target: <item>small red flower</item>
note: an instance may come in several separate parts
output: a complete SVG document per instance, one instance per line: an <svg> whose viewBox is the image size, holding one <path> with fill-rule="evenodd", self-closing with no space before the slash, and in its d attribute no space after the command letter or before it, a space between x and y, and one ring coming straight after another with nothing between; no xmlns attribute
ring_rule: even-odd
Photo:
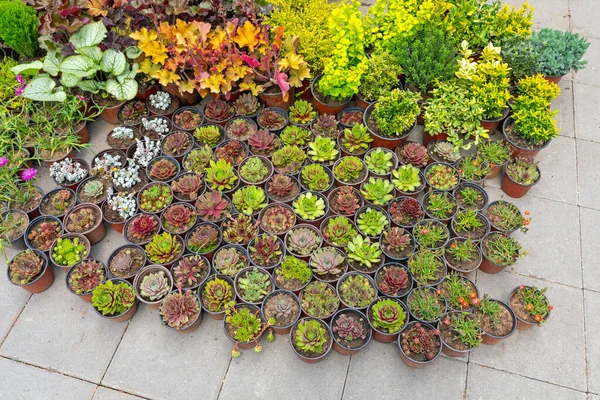
<svg viewBox="0 0 600 400"><path fill-rule="evenodd" d="M534 318L536 322L541 322L542 320L542 316L539 314L537 314Z"/></svg>
<svg viewBox="0 0 600 400"><path fill-rule="evenodd" d="M464 303L465 301L466 300L462 297L461 296L458 300L459 303Z"/></svg>
<svg viewBox="0 0 600 400"><path fill-rule="evenodd" d="M451 322L449 318L447 316L443 321L444 324L446 325L450 325L450 321Z"/></svg>
<svg viewBox="0 0 600 400"><path fill-rule="evenodd" d="M526 219L523 221L524 225L529 225L530 224L530 220L528 219Z"/></svg>
<svg viewBox="0 0 600 400"><path fill-rule="evenodd" d="M520 285L519 288L521 290L525 289L524 288L524 285Z"/></svg>
<svg viewBox="0 0 600 400"><path fill-rule="evenodd" d="M550 311L553 310L553 306L551 305L549 305L548 308Z"/></svg>
<svg viewBox="0 0 600 400"><path fill-rule="evenodd" d="M429 233L429 230L425 228L424 227L421 231L422 234L425 235Z"/></svg>
<svg viewBox="0 0 600 400"><path fill-rule="evenodd" d="M471 299L473 299L477 298L477 293L475 292L470 292L469 296L470 296Z"/></svg>
<svg viewBox="0 0 600 400"><path fill-rule="evenodd" d="M452 243L451 248L455 249L457 247L456 243Z"/></svg>
<svg viewBox="0 0 600 400"><path fill-rule="evenodd" d="M491 163L490 166L492 168L496 167L495 166L495 164Z"/></svg>
<svg viewBox="0 0 600 400"><path fill-rule="evenodd" d="M531 213L528 211L524 211L525 216L526 215L529 215Z"/></svg>
<svg viewBox="0 0 600 400"><path fill-rule="evenodd" d="M480 163L476 160L473 160L472 165L474 166L478 166L479 164Z"/></svg>
<svg viewBox="0 0 600 400"><path fill-rule="evenodd" d="M475 306L479 305L480 304L480 300L479 298L475 298L472 300L472 304Z"/></svg>
<svg viewBox="0 0 600 400"><path fill-rule="evenodd" d="M532 308L534 308L532 304L527 304L527 309L530 311L534 309Z"/></svg>
<svg viewBox="0 0 600 400"><path fill-rule="evenodd" d="M436 294L439 295L443 294L442 293L442 292L439 288L437 291L436 289Z"/></svg>

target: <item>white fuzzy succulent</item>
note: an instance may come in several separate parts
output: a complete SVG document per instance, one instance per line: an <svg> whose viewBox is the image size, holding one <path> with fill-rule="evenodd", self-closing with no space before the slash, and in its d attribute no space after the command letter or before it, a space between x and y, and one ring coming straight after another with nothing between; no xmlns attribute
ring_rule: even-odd
<svg viewBox="0 0 600 400"><path fill-rule="evenodd" d="M152 131L159 134L163 136L167 134L170 129L169 125L168 120L162 118L158 118L150 119L143 118L142 121L143 126L146 131Z"/></svg>
<svg viewBox="0 0 600 400"><path fill-rule="evenodd" d="M112 190L109 190L108 197L107 201L112 210L117 212L121 218L125 220L132 217L135 214L137 206L134 194L125 194L127 195L119 194L112 197Z"/></svg>
<svg viewBox="0 0 600 400"><path fill-rule="evenodd" d="M101 174L110 174L114 168L118 168L122 166L120 159L120 157L111 155L109 153L105 153L101 158L96 159L93 165L92 172L94 175Z"/></svg>
<svg viewBox="0 0 600 400"><path fill-rule="evenodd" d="M114 128L111 133L111 135L113 138L118 140L133 139L134 135L134 132L132 128L119 126L119 127Z"/></svg>
<svg viewBox="0 0 600 400"><path fill-rule="evenodd" d="M152 141L149 137L144 137L144 142L136 138L136 150L133 156L134 161L138 164L142 166L147 167L151 160L160 154L160 143L157 141Z"/></svg>
<svg viewBox="0 0 600 400"><path fill-rule="evenodd" d="M87 170L81 166L81 164L69 158L67 158L62 161L54 163L50 168L50 175L58 184L73 183L81 181L87 174Z"/></svg>
<svg viewBox="0 0 600 400"><path fill-rule="evenodd" d="M169 94L165 92L158 92L149 96L150 105L156 109L162 110L166 110L170 107L171 103L171 98Z"/></svg>
<svg viewBox="0 0 600 400"><path fill-rule="evenodd" d="M133 187L142 180L139 178L138 174L140 166L130 162L130 167L120 169L114 173L113 178L113 184L118 186L124 188L128 189Z"/></svg>

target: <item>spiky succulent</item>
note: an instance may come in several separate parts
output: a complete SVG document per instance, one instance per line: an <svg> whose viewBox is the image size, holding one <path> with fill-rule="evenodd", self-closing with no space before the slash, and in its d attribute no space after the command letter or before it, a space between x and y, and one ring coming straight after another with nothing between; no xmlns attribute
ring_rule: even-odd
<svg viewBox="0 0 600 400"><path fill-rule="evenodd" d="M176 233L186 231L193 226L196 220L196 215L191 206L185 203L178 203L168 207L163 214L163 225L166 230Z"/></svg>
<svg viewBox="0 0 600 400"><path fill-rule="evenodd" d="M306 159L306 154L300 147L287 145L273 153L272 160L273 163L280 173L288 174L292 174L296 173L300 170Z"/></svg>
<svg viewBox="0 0 600 400"><path fill-rule="evenodd" d="M159 271L150 273L144 276L140 284L139 290L142 297L147 300L152 301L157 301L163 298L169 292L171 287L170 283L170 279L166 276L164 271L160 270Z"/></svg>
<svg viewBox="0 0 600 400"><path fill-rule="evenodd" d="M409 284L409 277L407 272L405 268L398 266L393 265L389 266L383 266L383 277L381 282L379 282L379 287L380 291L387 295L392 296L396 296L402 291L408 288Z"/></svg>
<svg viewBox="0 0 600 400"><path fill-rule="evenodd" d="M237 210L243 213L250 215L264 208L267 204L266 195L263 189L257 186L246 186L239 189L233 194L232 201Z"/></svg>
<svg viewBox="0 0 600 400"><path fill-rule="evenodd" d="M172 269L176 287L191 287L197 284L203 275L203 271L208 271L209 267L206 263L204 258L198 255L189 255L180 259L176 265Z"/></svg>
<svg viewBox="0 0 600 400"><path fill-rule="evenodd" d="M145 240L148 236L150 234L155 231L158 225L158 220L156 217L146 214L142 214L133 218L129 223L127 227L127 233L134 239L141 241Z"/></svg>
<svg viewBox="0 0 600 400"><path fill-rule="evenodd" d="M313 121L317 117L317 113L311 103L307 101L303 100L298 100L289 108L289 117L290 121L296 124L300 124L304 125L308 124Z"/></svg>
<svg viewBox="0 0 600 400"><path fill-rule="evenodd" d="M249 157L240 168L240 176L246 181L252 183L256 183L264 181L267 177L269 173L269 169L264 163L261 158L255 157Z"/></svg>
<svg viewBox="0 0 600 400"><path fill-rule="evenodd" d="M348 259L355 262L362 268L370 270L374 264L378 264L381 260L381 251L377 242L373 243L367 237L366 239L361 236L357 235L347 244L346 248Z"/></svg>
<svg viewBox="0 0 600 400"><path fill-rule="evenodd" d="M198 197L198 193L202 187L202 179L201 175L195 174L186 174L174 180L171 185L173 191L184 197L189 200L194 200Z"/></svg>
<svg viewBox="0 0 600 400"><path fill-rule="evenodd" d="M204 110L204 113L207 119L214 121L226 121L232 117L235 112L235 108L231 105L225 101L216 99L212 99L206 106Z"/></svg>
<svg viewBox="0 0 600 400"><path fill-rule="evenodd" d="M313 269L313 272L319 275L338 275L344 271L343 264L345 261L345 257L336 249L332 247L325 247L317 250L312 254L309 264Z"/></svg>
<svg viewBox="0 0 600 400"><path fill-rule="evenodd" d="M134 272L142 266L143 258L142 256L136 248L126 247L116 253L109 262L109 270L114 276L121 277L126 277Z"/></svg>
<svg viewBox="0 0 600 400"><path fill-rule="evenodd" d="M219 243L219 230L213 226L208 224L201 224L194 228L188 239L187 245L190 250L197 253L206 253L210 252L216 248Z"/></svg>
<svg viewBox="0 0 600 400"><path fill-rule="evenodd" d="M332 315L339 308L339 300L332 286L324 282L319 281L315 281L310 283L302 290L301 301L303 311L311 317L320 318L325 318Z"/></svg>
<svg viewBox="0 0 600 400"><path fill-rule="evenodd" d="M338 180L344 183L352 183L358 180L361 174L364 170L364 165L362 161L357 157L353 156L344 157L335 165L334 169L334 173Z"/></svg>
<svg viewBox="0 0 600 400"><path fill-rule="evenodd" d="M312 161L322 163L328 163L335 160L339 154L339 150L336 148L337 146L334 140L330 138L325 137L317 136L313 141L309 143L309 149L308 154Z"/></svg>
<svg viewBox="0 0 600 400"><path fill-rule="evenodd" d="M376 205L387 205L393 198L394 185L386 179L380 178L374 178L372 177L362 185L361 193L362 193L365 199Z"/></svg>
<svg viewBox="0 0 600 400"><path fill-rule="evenodd" d="M309 228L300 227L289 232L287 238L287 249L298 255L308 255L320 247L321 241L316 232Z"/></svg>
<svg viewBox="0 0 600 400"><path fill-rule="evenodd" d="M278 137L266 130L261 129L256 132L248 139L248 143L252 152L258 155L270 156L275 150L281 146L281 141Z"/></svg>
<svg viewBox="0 0 600 400"><path fill-rule="evenodd" d="M99 285L93 290L92 297L93 306L104 315L119 315L124 313L132 307L135 301L135 293L132 286L127 282L121 281L114 283L110 280L109 280Z"/></svg>
<svg viewBox="0 0 600 400"><path fill-rule="evenodd" d="M270 233L278 235L289 231L295 222L295 214L287 207L275 204L265 209L261 217L261 226Z"/></svg>
<svg viewBox="0 0 600 400"><path fill-rule="evenodd" d="M232 285L227 280L218 278L215 278L207 282L203 289L202 294L201 294L203 303L207 310L211 312L222 312L227 304L234 298Z"/></svg>
<svg viewBox="0 0 600 400"><path fill-rule="evenodd" d="M333 139L337 138L340 132L338 128L338 123L336 120L334 115L322 114L317 119L312 125L312 129L313 133L317 136L325 137Z"/></svg>
<svg viewBox="0 0 600 400"><path fill-rule="evenodd" d="M345 277L339 286L339 293L341 299L347 306L361 308L366 307L375 298L376 293L370 280L365 276L356 274L354 275L349 275Z"/></svg>
<svg viewBox="0 0 600 400"><path fill-rule="evenodd" d="M369 133L365 125L361 124L356 124L350 129L344 129L343 133L340 137L340 142L341 146L345 148L348 152L352 153L361 154L365 152L369 147L373 139Z"/></svg>
<svg viewBox="0 0 600 400"><path fill-rule="evenodd" d="M242 292L240 296L243 300L254 303L260 302L269 293L268 290L271 285L271 282L268 274L261 271L257 268L247 271L244 277L242 274L237 281Z"/></svg>
<svg viewBox="0 0 600 400"><path fill-rule="evenodd" d="M175 156L179 156L186 152L191 144L190 136L185 132L181 131L177 131L167 136L164 140L163 147L163 151L167 154Z"/></svg>
<svg viewBox="0 0 600 400"><path fill-rule="evenodd" d="M332 197L332 206L334 203L337 207L339 212L345 215L353 215L360 207L360 201L359 197L353 188L349 186L342 186Z"/></svg>
<svg viewBox="0 0 600 400"><path fill-rule="evenodd" d="M233 277L241 270L247 266L247 257L238 249L234 247L220 249L214 256L213 263L214 267L217 272L227 276Z"/></svg>
<svg viewBox="0 0 600 400"><path fill-rule="evenodd" d="M217 160L224 160L234 165L237 165L247 157L248 153L246 148L243 143L237 140L229 140L229 141L221 145L216 149L215 156Z"/></svg>
<svg viewBox="0 0 600 400"><path fill-rule="evenodd" d="M245 214L238 214L227 219L222 226L224 239L230 243L243 245L247 245L258 233L258 224L253 219L253 218Z"/></svg>
<svg viewBox="0 0 600 400"><path fill-rule="evenodd" d="M288 145L301 147L305 147L312 139L312 132L306 129L302 128L298 126L290 125L284 129L280 136L281 139L284 145Z"/></svg>
<svg viewBox="0 0 600 400"><path fill-rule="evenodd" d="M280 242L276 236L264 234L255 239L254 244L248 248L250 256L254 264L263 267L272 267L278 263L283 253L281 247Z"/></svg>
<svg viewBox="0 0 600 400"><path fill-rule="evenodd" d="M323 231L323 235L326 240L336 246L345 246L353 237L357 235L357 232L349 219L343 216L339 216L337 217L333 217L329 219Z"/></svg>
<svg viewBox="0 0 600 400"><path fill-rule="evenodd" d="M305 186L308 190L315 191L325 191L330 187L331 183L331 178L322 165L318 164L311 164L306 166L302 169L301 176L302 181Z"/></svg>
<svg viewBox="0 0 600 400"><path fill-rule="evenodd" d="M273 176L268 185L268 193L282 198L287 196L291 194L294 187L293 180L288 176L280 174L277 174Z"/></svg>
<svg viewBox="0 0 600 400"><path fill-rule="evenodd" d="M166 158L162 158L152 164L148 172L149 177L157 181L167 181L171 179L177 175L178 171L177 165L170 160Z"/></svg>
<svg viewBox="0 0 600 400"><path fill-rule="evenodd" d="M199 197L195 204L197 213L203 220L214 221L224 218L228 214L230 207L229 201L225 198L221 192L217 191L208 191Z"/></svg>
<svg viewBox="0 0 600 400"><path fill-rule="evenodd" d="M210 165L206 172L206 181L211 189L220 191L232 189L238 179L234 171L232 164L224 160L217 160L216 162L211 160Z"/></svg>
<svg viewBox="0 0 600 400"><path fill-rule="evenodd" d="M286 119L284 115L272 109L264 109L258 116L258 122L260 126L266 129L271 130L278 130L284 127L286 123Z"/></svg>
<svg viewBox="0 0 600 400"><path fill-rule="evenodd" d="M442 346L439 337L439 331L432 329L428 329L417 322L411 327L405 330L401 335L400 344L405 354L412 358L416 355L424 355L427 360L432 360L436 355L434 352L437 347Z"/></svg>
<svg viewBox="0 0 600 400"><path fill-rule="evenodd" d="M221 140L223 135L221 129L218 125L210 124L202 125L196 128L194 132L194 136L197 142L204 145L212 147L216 146Z"/></svg>
<svg viewBox="0 0 600 400"><path fill-rule="evenodd" d="M104 193L104 184L102 180L98 179L94 179L87 182L86 183L83 188L83 194L87 197L92 199L96 199L101 197Z"/></svg>
<svg viewBox="0 0 600 400"><path fill-rule="evenodd" d="M238 140L246 141L253 135L257 132L257 127L255 122L246 118L235 118L227 124L226 132L229 137Z"/></svg>
<svg viewBox="0 0 600 400"><path fill-rule="evenodd" d="M293 207L296 214L301 218L305 220L317 220L325 214L326 210L325 211L326 205L324 199L320 196L311 192L307 192L300 195L293 203Z"/></svg>
<svg viewBox="0 0 600 400"><path fill-rule="evenodd" d="M397 227L393 227L383 232L382 246L386 251L400 253L404 251L411 244L410 234L406 232L403 228Z"/></svg>
<svg viewBox="0 0 600 400"><path fill-rule="evenodd" d="M411 165L405 165L392 172L393 177L392 182L399 191L406 192L412 192L418 189L421 185L421 178L419 174L419 169Z"/></svg>
<svg viewBox="0 0 600 400"><path fill-rule="evenodd" d="M298 304L294 297L284 292L273 294L265 304L264 311L266 318L271 318L275 319L274 325L283 325L283 321L288 321L295 313L299 313Z"/></svg>
<svg viewBox="0 0 600 400"><path fill-rule="evenodd" d="M202 118L198 111L192 111L192 109L185 109L184 111L178 112L173 116L173 121L175 125L181 129L188 129L190 130L195 128L201 124L203 119Z"/></svg>
<svg viewBox="0 0 600 400"><path fill-rule="evenodd" d="M235 108L238 115L246 116L250 116L256 114L260 108L260 104L258 100L255 96L250 93L242 93L234 103Z"/></svg>
<svg viewBox="0 0 600 400"><path fill-rule="evenodd" d="M322 325L320 321L315 319L307 319L298 323L296 331L294 333L295 338L294 341L295 345L298 350L313 353L322 354L328 341L327 336L327 330Z"/></svg>
<svg viewBox="0 0 600 400"><path fill-rule="evenodd" d="M68 280L69 287L78 295L91 293L93 289L102 283L106 277L104 266L100 262L93 260L84 260L76 265L69 273Z"/></svg>
<svg viewBox="0 0 600 400"><path fill-rule="evenodd" d="M199 174L204 173L206 169L213 157L213 150L208 145L204 145L198 149L192 149L187 155L183 163L185 170Z"/></svg>
<svg viewBox="0 0 600 400"><path fill-rule="evenodd" d="M400 152L400 156L404 158L405 162L412 165L416 167L421 167L427 165L428 159L427 149L420 144L413 142L409 142L405 144Z"/></svg>
<svg viewBox="0 0 600 400"><path fill-rule="evenodd" d="M447 162L454 163L460 160L461 156L460 152L456 150L455 146L449 142L444 141L442 142L437 142L433 145L431 149L432 153L442 160Z"/></svg>
<svg viewBox="0 0 600 400"><path fill-rule="evenodd" d="M189 290L183 291L176 291L169 294L164 298L160 306L160 314L165 324L174 329L182 329L189 325L197 316L200 312L200 305L198 301L198 298L195 293Z"/></svg>
<svg viewBox="0 0 600 400"><path fill-rule="evenodd" d="M362 318L351 314L342 313L338 315L332 327L333 332L338 334L338 335L343 341L350 342L360 339L361 340L365 340L366 336L364 332L363 325L361 324Z"/></svg>
<svg viewBox="0 0 600 400"><path fill-rule="evenodd" d="M402 306L396 301L392 299L380 299L372 305L371 309L372 315L372 321L373 327L381 331L383 331L389 334L393 334L399 332L404 325L406 318L406 312Z"/></svg>
<svg viewBox="0 0 600 400"><path fill-rule="evenodd" d="M172 235L167 232L163 232L162 234L154 236L154 237L145 247L147 257L152 262L158 264L167 264L177 259L182 251L182 244L180 240L177 236Z"/></svg>
<svg viewBox="0 0 600 400"><path fill-rule="evenodd" d="M377 209L369 208L369 207L359 214L356 222L359 229L362 233L368 236L373 237L380 235L383 231L390 224L385 214Z"/></svg>

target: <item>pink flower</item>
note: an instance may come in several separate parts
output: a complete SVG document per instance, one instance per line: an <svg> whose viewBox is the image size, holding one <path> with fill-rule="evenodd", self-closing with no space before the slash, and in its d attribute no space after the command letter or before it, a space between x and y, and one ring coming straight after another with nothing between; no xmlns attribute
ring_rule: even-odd
<svg viewBox="0 0 600 400"><path fill-rule="evenodd" d="M24 80L21 74L19 74L15 76L15 78L20 85L24 85Z"/></svg>
<svg viewBox="0 0 600 400"><path fill-rule="evenodd" d="M288 80L288 76L284 73L277 71L275 75L276 80L281 90L284 97L289 90L290 89L290 85L287 80Z"/></svg>
<svg viewBox="0 0 600 400"><path fill-rule="evenodd" d="M86 102L90 100L90 98L87 98L81 95L77 95L78 98L83 101Z"/></svg>
<svg viewBox="0 0 600 400"><path fill-rule="evenodd" d="M8 162L8 160L6 156L2 156L1 158L0 156L0 167L5 166Z"/></svg>
<svg viewBox="0 0 600 400"><path fill-rule="evenodd" d="M17 96L21 96L25 88L26 87L22 86L15 89L15 95Z"/></svg>
<svg viewBox="0 0 600 400"><path fill-rule="evenodd" d="M24 170L21 175L22 180L27 181L31 180L36 176L37 172L38 171L34 168L29 168L25 170Z"/></svg>

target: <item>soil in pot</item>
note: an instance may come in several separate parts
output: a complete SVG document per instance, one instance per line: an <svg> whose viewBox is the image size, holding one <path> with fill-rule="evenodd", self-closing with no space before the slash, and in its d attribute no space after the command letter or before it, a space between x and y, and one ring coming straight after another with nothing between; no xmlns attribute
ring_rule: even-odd
<svg viewBox="0 0 600 400"><path fill-rule="evenodd" d="M196 210L189 203L174 203L167 207L161 215L161 222L164 230L172 234L183 234L193 227L197 219Z"/></svg>
<svg viewBox="0 0 600 400"><path fill-rule="evenodd" d="M375 280L378 290L387 296L394 297L402 297L408 293L412 288L412 279L407 268L399 264L389 263L391 264L386 264L379 269L375 275Z"/></svg>
<svg viewBox="0 0 600 400"><path fill-rule="evenodd" d="M454 238L449 241L445 247L444 258L448 266L454 270L467 273L479 267L482 260L482 256L477 245L471 241L470 244L465 244L467 239L461 238ZM451 250L459 248L462 259L457 256L453 255ZM468 254L468 260L466 260L464 254Z"/></svg>
<svg viewBox="0 0 600 400"><path fill-rule="evenodd" d="M468 352L475 347L460 340L459 336L453 331L452 326L452 322L449 324L444 323L445 318L449 318L448 316L443 318L438 325L439 327L440 335L443 340L444 344L448 347L450 347L449 351ZM459 313L453 313L456 314L461 314Z"/></svg>
<svg viewBox="0 0 600 400"><path fill-rule="evenodd" d="M478 308L476 312L481 322L481 329L487 334L497 337L507 337L514 329L516 322L513 318L513 316L507 307L503 303L490 299L481 301L487 301L494 302L499 305L499 313L492 319L489 315L484 313Z"/></svg>
<svg viewBox="0 0 600 400"><path fill-rule="evenodd" d="M472 281L460 274L454 273L446 276L446 279L437 285L437 293L441 294L445 299L449 310L456 311L462 311L473 308L474 300L478 299L479 293L477 288ZM460 298L463 298L466 303L460 304Z"/></svg>
<svg viewBox="0 0 600 400"><path fill-rule="evenodd" d="M302 268L306 273L301 274L309 277L306 279L302 279L294 277L285 277L282 271L282 266L277 267L274 272L274 278L276 283L279 288L281 288L292 291L298 291L308 284L312 276L312 272L305 261L297 259L296 263L298 261L302 264ZM295 259L295 257L287 256L289 257Z"/></svg>
<svg viewBox="0 0 600 400"><path fill-rule="evenodd" d="M476 219L480 222L481 226L471 228L459 229L456 225L463 215L471 211L474 212L474 210L464 211L460 210L455 216L452 221L452 228L456 235L463 238L468 238L475 241L479 241L488 233L489 229L489 224L483 215L479 213L476 214Z"/></svg>
<svg viewBox="0 0 600 400"><path fill-rule="evenodd" d="M339 159L334 165L333 169L335 178L341 185L339 184L335 186L350 185L357 185L363 182L366 178L368 174L368 170L365 164L361 161L363 165L363 167L357 179L351 179L347 181L343 181L336 176L336 171L339 164L344 158Z"/></svg>
<svg viewBox="0 0 600 400"><path fill-rule="evenodd" d="M232 280L230 278L223 275L212 275L205 281L201 287L201 299L202 307L214 318L223 320L225 308L227 303L235 299L235 294ZM215 316L215 314L220 314L220 316Z"/></svg>
<svg viewBox="0 0 600 400"><path fill-rule="evenodd" d="M421 320L421 321L429 323L434 323L445 314L447 307L446 302L443 296L437 294L435 289L432 287L420 287L422 288L417 288L410 293L407 299L407 305L413 319ZM419 310L419 304L425 304L428 306ZM423 315L425 310L428 310L427 315Z"/></svg>
<svg viewBox="0 0 600 400"><path fill-rule="evenodd" d="M491 225L492 230L497 230L509 233L514 231L520 228L526 230L524 226L530 222L528 220L526 223L524 218L517 206L512 203L500 200L492 203L487 207L486 214L487 218Z"/></svg>
<svg viewBox="0 0 600 400"><path fill-rule="evenodd" d="M172 131L173 125L171 121L167 118L162 116L156 116L154 117L144 118L140 127L140 132L142 136L147 137L151 140L155 141L159 141L166 135ZM159 122L151 122L153 121L161 121Z"/></svg>
<svg viewBox="0 0 600 400"><path fill-rule="evenodd" d="M144 266L146 259L144 252L141 248L132 246L124 246L114 251L110 258L108 268L110 273L115 277L125 279L133 276Z"/></svg>
<svg viewBox="0 0 600 400"><path fill-rule="evenodd" d="M165 182L167 183L173 180L179 173L180 167L178 162L174 159L170 157L158 157L151 161L146 170L147 175L150 180L157 182Z"/></svg>
<svg viewBox="0 0 600 400"><path fill-rule="evenodd" d="M318 83L321 77L318 77L313 80L311 87L312 93L315 99L325 107L318 107L318 103L316 107L321 113L327 113L335 115L344 108L346 104L351 100L349 99L342 101L332 98L323 94L320 89ZM323 108L323 110L320 109Z"/></svg>
<svg viewBox="0 0 600 400"><path fill-rule="evenodd" d="M161 149L164 154L170 157L174 157L179 160L181 159L177 157L181 157L188 153L192 148L194 144L193 138L187 133L183 131L176 131L166 136L161 143Z"/></svg>
<svg viewBox="0 0 600 400"><path fill-rule="evenodd" d="M287 122L287 115L283 110L269 107L265 109L258 114L257 121L260 127L267 130L271 132L276 132L282 129L286 126Z"/></svg>
<svg viewBox="0 0 600 400"><path fill-rule="evenodd" d="M519 326L520 330L522 325L524 324L520 321L523 321L529 326L527 327L539 324L540 322L536 321L531 311L527 309L527 306L520 297L518 293L519 288L516 288L511 294L509 300L510 306L513 311L519 320ZM542 316L542 323L549 317L549 310L547 315ZM546 302L548 303L547 297Z"/></svg>
<svg viewBox="0 0 600 400"><path fill-rule="evenodd" d="M167 108L163 110L152 106L152 96L158 95L160 93L158 92L149 96L147 102L146 102L148 109L152 115L159 115L170 116L179 108L180 104L179 100L177 97L166 92L159 92L161 93L165 93L169 95L170 99ZM157 97L163 96L162 94Z"/></svg>
<svg viewBox="0 0 600 400"><path fill-rule="evenodd" d="M106 140L109 146L114 149L125 150L132 145L136 143L135 139L139 139L141 135L140 131L137 128L120 126L115 128L107 135Z"/></svg>
<svg viewBox="0 0 600 400"><path fill-rule="evenodd" d="M98 209L94 207L89 206L79 208L69 214L65 221L65 227L68 232L75 233L89 233L94 227L98 225L98 222L102 220L102 216Z"/></svg>
<svg viewBox="0 0 600 400"><path fill-rule="evenodd" d="M406 259L414 252L415 248L415 242L410 232L406 231L402 228L392 228L388 229L382 234L380 243L383 251L386 256L393 259L398 260ZM399 251L391 245L389 243L385 235L387 233L398 234L398 236L404 236L408 235L408 242L403 249Z"/></svg>
<svg viewBox="0 0 600 400"><path fill-rule="evenodd" d="M24 204L12 203L10 204L11 208L17 210L22 211L28 214L30 218L38 215L32 215L34 210L38 207L41 202L43 195L42 191L38 188L34 188L28 201Z"/></svg>
<svg viewBox="0 0 600 400"><path fill-rule="evenodd" d="M504 133L510 144L518 146L518 148L523 149L532 150L534 151L546 147L549 141L541 144L533 144L519 136L516 131L514 122L510 116L504 123ZM513 155L516 155L514 149L513 147Z"/></svg>
<svg viewBox="0 0 600 400"><path fill-rule="evenodd" d="M130 188L126 188L117 184L113 180L113 186L115 191L119 192L128 193L135 193L139 192L142 188L148 184L148 179L143 169L140 168L137 173L139 181L135 185Z"/></svg>
<svg viewBox="0 0 600 400"><path fill-rule="evenodd" d="M39 205L41 214L59 217L63 216L75 205L76 199L75 193L70 189L57 189L44 196Z"/></svg>
<svg viewBox="0 0 600 400"><path fill-rule="evenodd" d="M331 327L335 343L344 348L345 349L353 350L361 348L368 342L371 336L371 329L364 314L356 310L342 310L335 314L331 322Z"/></svg>
<svg viewBox="0 0 600 400"><path fill-rule="evenodd" d="M456 200L457 200L459 207L465 209L480 210L484 208L487 202L487 195L483 189L479 185L474 185L460 184L453 193Z"/></svg>
<svg viewBox="0 0 600 400"><path fill-rule="evenodd" d="M261 304L265 296L274 290L274 285L268 272L262 269L255 267L251 267L241 272L236 277L234 282L237 295L243 302L255 304ZM256 299L252 297L258 293L251 293L255 288L244 289L242 286L241 280L246 280L251 279L253 280L249 282L252 286L256 285L259 281L252 279L252 275L253 273L256 278L260 273L261 279L265 279L268 284L267 286L263 286L262 290L267 293L263 295L258 294ZM262 286L262 282L258 284Z"/></svg>
<svg viewBox="0 0 600 400"><path fill-rule="evenodd" d="M91 203L98 204L102 201L106 199L107 193L111 185L111 184L108 180L92 177L85 181L79 186L77 191L78 199L80 203Z"/></svg>
<svg viewBox="0 0 600 400"><path fill-rule="evenodd" d="M276 328L280 328L289 327L297 321L300 315L300 304L297 298L293 293L288 291L279 290L274 292L266 298L263 304L263 314L266 320L273 318L276 322L272 325Z"/></svg>

